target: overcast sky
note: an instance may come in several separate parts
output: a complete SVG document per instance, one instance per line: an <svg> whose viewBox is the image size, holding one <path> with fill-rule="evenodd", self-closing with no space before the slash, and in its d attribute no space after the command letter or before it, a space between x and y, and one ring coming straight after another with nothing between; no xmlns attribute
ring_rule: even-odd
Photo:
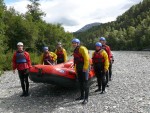
<svg viewBox="0 0 150 113"><path fill-rule="evenodd" d="M46 17L44 17L44 20L51 23L61 23L64 27L66 31L70 31L71 32L76 31L82 27L87 24L96 22L105 23L110 21L114 21L116 18L118 16L122 14L127 10L133 5L138 3L143 0L40 0L40 4L41 4L40 8L46 13ZM21 13L25 13L27 11L26 7L29 2L27 1L29 0L4 0L6 4L8 7L12 6L18 11Z"/></svg>

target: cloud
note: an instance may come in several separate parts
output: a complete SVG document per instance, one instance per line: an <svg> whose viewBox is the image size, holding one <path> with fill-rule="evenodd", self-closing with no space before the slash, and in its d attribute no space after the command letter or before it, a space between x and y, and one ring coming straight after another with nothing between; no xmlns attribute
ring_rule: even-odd
<svg viewBox="0 0 150 113"><path fill-rule="evenodd" d="M27 10L27 4L29 4L29 1L25 0L19 0L15 2L10 2L7 4L6 2L6 4L8 8L13 7L18 11L21 13L25 13Z"/></svg>
<svg viewBox="0 0 150 113"><path fill-rule="evenodd" d="M124 5L123 6L121 9L122 10L127 10L135 4L141 2L143 0L128 0L128 2Z"/></svg>
<svg viewBox="0 0 150 113"><path fill-rule="evenodd" d="M60 23L66 26L74 26L79 24L74 20L69 19L65 17L64 18L60 18L55 21L56 23Z"/></svg>
<svg viewBox="0 0 150 113"><path fill-rule="evenodd" d="M51 23L61 23L64 27L66 31L75 31L87 24L97 22L103 23L115 20L117 16L121 15L123 13L133 5L143 0L41 0L40 3L41 4L40 8L46 13L46 17L44 17L44 20ZM6 4L8 7L12 6L18 11L22 13L24 13L27 11L26 7L29 2L27 1L29 0L17 0L19 1Z"/></svg>

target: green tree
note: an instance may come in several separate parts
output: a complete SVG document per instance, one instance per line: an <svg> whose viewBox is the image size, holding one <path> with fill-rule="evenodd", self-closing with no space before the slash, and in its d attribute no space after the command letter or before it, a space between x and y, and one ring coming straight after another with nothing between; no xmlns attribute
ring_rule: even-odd
<svg viewBox="0 0 150 113"><path fill-rule="evenodd" d="M0 0L0 46L1 44L0 49L2 55L4 51L5 50L7 45L3 43L7 40L6 39L5 34L6 26L4 22L3 23L4 17L4 15L6 8L4 3L3 0Z"/></svg>
<svg viewBox="0 0 150 113"><path fill-rule="evenodd" d="M30 4L28 4L27 7L28 10L26 15L28 18L32 18L32 20L33 22L42 21L42 17L46 15L45 14L39 7L40 5L39 2L38 4L39 0L28 0L32 3Z"/></svg>

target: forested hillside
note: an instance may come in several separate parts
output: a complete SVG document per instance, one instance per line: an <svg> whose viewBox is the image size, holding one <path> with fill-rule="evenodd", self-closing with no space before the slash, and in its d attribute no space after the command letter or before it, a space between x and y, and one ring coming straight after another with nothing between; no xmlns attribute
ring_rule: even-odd
<svg viewBox="0 0 150 113"><path fill-rule="evenodd" d="M150 48L150 0L142 0L144 1L140 3L131 7L131 8L122 15L118 17L116 21L111 22L103 24L102 24L99 26L93 27L90 29L84 32L78 33L74 33L74 35L82 40L83 44L87 46L89 49L93 49L94 48L94 44L97 40L98 42L98 37L103 36L107 38L108 43L114 51L115 50L141 50Z"/></svg>
<svg viewBox="0 0 150 113"><path fill-rule="evenodd" d="M10 63L12 55L12 53L16 48L16 46L17 42L21 41L25 44L25 48L31 53L32 61L34 62L33 58L35 58L42 49L43 46L49 46L50 50L54 51L57 42L59 41L66 44L64 44L65 48L69 51L70 47L70 40L72 39L73 35L68 32L65 32L64 28L59 24L55 24L47 23L43 20L43 18L46 14L39 9L40 4L39 4L38 0L30 0L30 5L29 3L27 7L28 11L24 14L21 14L18 12L13 9L15 8L7 8L3 0L0 0L0 69L6 69L11 68ZM39 58L35 61L38 63Z"/></svg>

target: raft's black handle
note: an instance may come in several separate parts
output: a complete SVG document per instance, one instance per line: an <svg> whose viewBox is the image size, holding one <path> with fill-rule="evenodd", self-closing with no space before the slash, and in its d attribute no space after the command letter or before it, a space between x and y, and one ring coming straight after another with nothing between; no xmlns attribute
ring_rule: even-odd
<svg viewBox="0 0 150 113"><path fill-rule="evenodd" d="M39 68L38 71L38 76L41 77L42 77L42 70L43 72L42 68Z"/></svg>

